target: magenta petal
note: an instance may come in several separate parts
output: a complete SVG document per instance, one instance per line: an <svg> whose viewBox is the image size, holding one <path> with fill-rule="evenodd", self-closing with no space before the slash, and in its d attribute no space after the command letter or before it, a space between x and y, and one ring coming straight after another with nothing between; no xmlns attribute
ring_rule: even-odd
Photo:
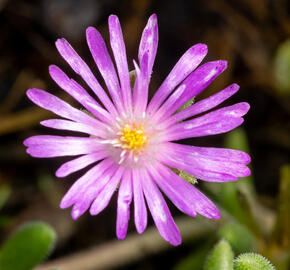
<svg viewBox="0 0 290 270"><path fill-rule="evenodd" d="M166 203L162 195L152 180L150 176L146 173L144 173L144 178L142 178L142 184L145 197L152 216L156 226L159 232L163 238L171 244L175 246L180 245L182 240L178 229L173 219Z"/></svg>
<svg viewBox="0 0 290 270"><path fill-rule="evenodd" d="M169 150L169 151L173 151L184 155L187 155L198 158L199 157L206 158L219 161L227 161L240 163L244 164L248 164L251 160L250 156L246 153L242 151L224 148L203 147L199 147L193 146L174 143L168 143L165 148Z"/></svg>
<svg viewBox="0 0 290 270"><path fill-rule="evenodd" d="M74 131L89 134L98 137L104 137L104 131L102 132L103 131L99 128L94 126L81 123L79 123L67 120L59 119L48 119L50 120L45 120L40 122L41 124L42 125L47 127L56 129Z"/></svg>
<svg viewBox="0 0 290 270"><path fill-rule="evenodd" d="M39 106L56 114L62 117L79 122L84 124L91 125L98 127L100 127L104 125L99 121L93 118L87 114L81 111L74 108L70 105L57 97L42 90L33 88L35 89L30 89L27 91L27 95L31 101L32 101Z"/></svg>
<svg viewBox="0 0 290 270"><path fill-rule="evenodd" d="M90 186L96 182L97 183L96 179L97 180L103 179L106 177L104 177L110 169L114 168L113 163L110 159L105 159L96 165L88 171L74 183L62 199L60 206L62 208L67 208L81 200L82 198L85 199L84 194L89 191L90 191Z"/></svg>
<svg viewBox="0 0 290 270"><path fill-rule="evenodd" d="M250 170L246 165L249 160L248 155L240 151L235 152L234 150L226 149L221 149L192 147L188 146L170 143L165 146L164 149L160 155L161 161L171 167L186 171L195 177L202 180L215 182L234 181L238 179L238 177L244 177L250 175ZM232 153L232 158L230 158L230 153ZM219 152L222 156L218 156ZM216 156L213 156L215 152Z"/></svg>
<svg viewBox="0 0 290 270"><path fill-rule="evenodd" d="M153 115L161 104L180 82L181 82L198 66L203 59L207 53L207 46L204 44L197 44L188 49L184 54L177 63L154 95L149 105L147 110L148 114Z"/></svg>
<svg viewBox="0 0 290 270"><path fill-rule="evenodd" d="M78 137L65 137L59 136L41 135L38 136L33 136L29 138L24 141L24 145L28 147L27 149L27 153L34 157L42 157L49 158L47 157L68 156L86 154L101 150L105 147L97 141L96 138Z"/></svg>
<svg viewBox="0 0 290 270"><path fill-rule="evenodd" d="M134 111L135 115L143 115L146 109L148 98L148 91L150 77L149 79L148 74L144 73L148 71L144 67L142 70L140 69L135 61L133 61L133 63L135 67L136 75L136 79L133 91ZM145 54L142 60L144 62L142 66L146 66L148 63L148 54Z"/></svg>
<svg viewBox="0 0 290 270"><path fill-rule="evenodd" d="M105 186L98 195L92 204L90 210L91 215L96 215L100 213L105 208L106 208L113 194L116 190L118 183L119 183L124 171L124 168L120 166L114 175Z"/></svg>
<svg viewBox="0 0 290 270"><path fill-rule="evenodd" d="M166 123L163 123L164 127L167 127L174 123L176 123L187 118L189 118L196 115L207 111L217 106L237 92L239 90L239 86L236 84L232 84L223 90L214 95L199 101L195 103L191 106L175 114L166 121Z"/></svg>
<svg viewBox="0 0 290 270"><path fill-rule="evenodd" d="M175 96L174 93L169 98L160 108L157 113L163 116L161 120L168 118L172 114L174 113L188 101L199 94L202 91L219 75L225 70L227 66L227 62L221 60L219 61L207 62L201 66L189 75L181 84L178 88L184 88L180 96Z"/></svg>
<svg viewBox="0 0 290 270"><path fill-rule="evenodd" d="M134 211L135 223L137 231L139 234L143 233L146 228L147 224L147 212L143 191L142 186L142 182L141 178L143 177L142 172L138 169L134 169L133 172L133 179L132 177L134 196Z"/></svg>
<svg viewBox="0 0 290 270"><path fill-rule="evenodd" d="M96 117L107 122L111 122L111 117L109 113L99 105L100 104L88 94L85 89L72 79L71 79L58 67L54 65L49 66L49 71L50 75L55 82L64 90L69 94L81 104L89 111L93 113ZM88 104L94 104L94 107L88 106Z"/></svg>
<svg viewBox="0 0 290 270"><path fill-rule="evenodd" d="M105 106L107 110L114 114L116 114L116 110L114 106L109 98L96 79L92 72L88 66L81 58L67 41L63 38L62 39L58 39L56 42L56 46L60 54L77 74L79 74L94 92Z"/></svg>
<svg viewBox="0 0 290 270"><path fill-rule="evenodd" d="M141 71L147 74L148 78L149 79L151 75L154 62L157 50L158 44L158 31L157 18L156 14L153 14L149 19L146 26L143 31L139 47L138 57ZM148 57L148 63L145 65L143 65L143 58L147 53ZM146 72L141 70L146 69Z"/></svg>
<svg viewBox="0 0 290 270"><path fill-rule="evenodd" d="M101 74L102 75L116 107L119 108L119 112L123 111L122 107L123 103L121 95L121 91L118 79L113 63L106 47L106 45L100 33L93 27L89 27L86 32L88 45L95 62Z"/></svg>
<svg viewBox="0 0 290 270"><path fill-rule="evenodd" d="M99 151L91 154L88 154L72 160L65 163L56 171L56 176L59 177L65 177L72 173L73 173L82 169L88 166L93 163L103 159L108 156L108 153L105 151Z"/></svg>
<svg viewBox="0 0 290 270"><path fill-rule="evenodd" d="M199 117L192 120L185 121L179 124L174 125L167 129L168 135L166 138L168 140L177 140L192 137L197 137L216 134L223 133L231 130L240 125L244 120L240 117L246 114L250 107L248 103L242 102L231 106L225 107L215 111L211 112Z"/></svg>
<svg viewBox="0 0 290 270"><path fill-rule="evenodd" d="M154 180L161 189L168 197L179 210L193 217L197 216L196 215L196 212L191 201L186 195L188 192L189 185L188 187L186 180L178 184L180 185L172 185L171 181L167 172L167 168L160 164L159 164L154 167L155 166L150 166L148 170Z"/></svg>
<svg viewBox="0 0 290 270"><path fill-rule="evenodd" d="M176 201L184 200L183 204L188 204L187 208L191 208L192 214L195 211L204 216L208 218L216 219L220 219L220 214L218 210L214 204L204 195L191 184L190 184L183 179L177 175L171 170L165 166L159 163L158 168L158 173L156 170L157 168L152 168L157 181L159 186L175 205ZM163 179L159 177L163 177Z"/></svg>
<svg viewBox="0 0 290 270"><path fill-rule="evenodd" d="M125 44L124 43L122 31L118 17L112 14L109 18L110 43L113 52L120 81L123 99L124 104L124 108L127 109L127 112L130 112L132 108L132 98L128 66L126 52Z"/></svg>
<svg viewBox="0 0 290 270"><path fill-rule="evenodd" d="M116 232L117 238L122 240L126 237L128 225L128 222L130 218L130 206L132 199L132 175L130 170L128 170L124 173L122 181L121 179L121 184L119 189L117 207L117 213Z"/></svg>

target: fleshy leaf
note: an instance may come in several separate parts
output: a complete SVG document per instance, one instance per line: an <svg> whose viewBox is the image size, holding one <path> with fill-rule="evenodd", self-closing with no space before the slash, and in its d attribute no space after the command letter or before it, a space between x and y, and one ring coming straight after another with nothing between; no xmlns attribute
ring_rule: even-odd
<svg viewBox="0 0 290 270"><path fill-rule="evenodd" d="M213 249L209 255L205 265L205 270L222 270L220 269L227 270L232 270L233 268L233 261L234 255L232 251L231 247L227 241L223 240L221 240Z"/></svg>
<svg viewBox="0 0 290 270"><path fill-rule="evenodd" d="M28 270L32 269L46 257L51 251L54 245L56 237L55 231L48 225L42 222L34 222L26 224L22 227L9 238L2 246L0 250L0 269L11 270Z"/></svg>

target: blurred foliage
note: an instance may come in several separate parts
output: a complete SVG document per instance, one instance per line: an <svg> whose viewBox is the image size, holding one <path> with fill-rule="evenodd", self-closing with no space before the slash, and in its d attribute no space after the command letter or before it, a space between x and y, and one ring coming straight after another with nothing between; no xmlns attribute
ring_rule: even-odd
<svg viewBox="0 0 290 270"><path fill-rule="evenodd" d="M279 93L283 95L290 95L290 38L279 45L274 60L274 72L275 78L276 88Z"/></svg>
<svg viewBox="0 0 290 270"><path fill-rule="evenodd" d="M34 267L40 262L51 252L54 245L56 236L54 231L51 227L46 224L42 222L31 222L23 226L8 239L0 248L0 269L5 270L30 270Z"/></svg>
<svg viewBox="0 0 290 270"><path fill-rule="evenodd" d="M219 238L224 239L229 242L233 249L236 255L237 254L238 254L251 251L253 249L254 243L254 237L250 231L244 226L240 224L232 222L229 222L221 227L218 232Z"/></svg>

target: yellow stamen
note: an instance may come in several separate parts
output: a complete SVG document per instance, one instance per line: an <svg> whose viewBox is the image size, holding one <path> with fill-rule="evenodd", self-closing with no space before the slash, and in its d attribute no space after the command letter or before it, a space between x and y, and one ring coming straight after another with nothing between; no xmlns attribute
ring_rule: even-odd
<svg viewBox="0 0 290 270"><path fill-rule="evenodd" d="M125 124L123 128L117 133L120 135L119 140L122 145L123 149L127 149L130 151L136 151L140 150L144 147L147 142L147 137L143 126L142 125L138 125L134 123L135 124L128 125L130 124Z"/></svg>

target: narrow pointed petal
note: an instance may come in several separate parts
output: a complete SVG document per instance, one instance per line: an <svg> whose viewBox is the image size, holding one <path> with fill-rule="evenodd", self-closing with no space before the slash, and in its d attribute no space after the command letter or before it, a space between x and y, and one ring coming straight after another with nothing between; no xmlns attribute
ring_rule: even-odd
<svg viewBox="0 0 290 270"><path fill-rule="evenodd" d="M94 200L94 199L98 197L101 192L108 183L113 174L116 172L117 168L116 166L113 166L107 170L101 177L97 178L93 178L94 180L87 188L83 193L78 193L75 197L75 203L72 210L71 214L74 219L76 219L81 215L87 211Z"/></svg>
<svg viewBox="0 0 290 270"><path fill-rule="evenodd" d="M149 81L152 71L153 65L155 60L158 44L158 31L157 18L156 14L153 14L149 19L146 26L143 31L139 47L138 57L141 71L146 74L147 74ZM145 65L144 66L143 58L144 58L146 54L148 59ZM141 70L145 69L144 72Z"/></svg>
<svg viewBox="0 0 290 270"><path fill-rule="evenodd" d="M157 113L159 117L160 121L164 120L174 113L188 101L199 94L201 92L219 75L225 70L227 66L227 62L222 60L218 61L208 62L201 66L187 77L181 84L179 88L184 88L180 96L177 96L173 93L170 97L160 108Z"/></svg>
<svg viewBox="0 0 290 270"><path fill-rule="evenodd" d="M86 32L87 42L92 55L97 66L112 97L115 105L118 109L120 113L123 112L123 104L120 87L118 79L113 63L109 54L105 43L100 33L93 27L89 27Z"/></svg>
<svg viewBox="0 0 290 270"><path fill-rule="evenodd" d="M148 106L147 113L152 116L157 110L158 108L179 83L183 81L201 62L207 53L207 46L204 44L196 44L186 51L182 57L179 60L167 77L154 95Z"/></svg>
<svg viewBox="0 0 290 270"><path fill-rule="evenodd" d="M124 107L127 111L127 113L131 112L132 108L132 96L130 82L128 66L126 52L125 44L124 43L122 31L118 17L114 15L110 15L108 21L109 25L110 37L110 42L111 46L114 56L121 86L122 94L124 105Z"/></svg>
<svg viewBox="0 0 290 270"><path fill-rule="evenodd" d="M132 180L133 184L134 202L134 213L135 223L136 229L139 234L143 233L146 228L147 224L147 211L144 197L141 178L143 177L142 172L139 171L141 170L135 169L133 171L133 176Z"/></svg>
<svg viewBox="0 0 290 270"><path fill-rule="evenodd" d="M50 119L48 120L40 121L41 125L51 128L62 130L66 130L79 132L89 134L98 137L105 137L106 134L105 131L99 128L94 126L81 123L74 122L69 120L57 119Z"/></svg>
<svg viewBox="0 0 290 270"><path fill-rule="evenodd" d="M143 189L146 200L152 216L156 226L159 232L163 238L171 244L175 246L180 245L182 240L178 229L173 219L166 203L161 193L156 186L149 175L145 172L142 182Z"/></svg>
<svg viewBox="0 0 290 270"><path fill-rule="evenodd" d="M56 172L56 176L59 177L65 177L88 166L107 157L108 157L108 153L105 151L100 151L89 154L88 154L72 160L67 162L60 166Z"/></svg>
<svg viewBox="0 0 290 270"><path fill-rule="evenodd" d="M148 98L148 92L149 82L148 75L143 72L147 72L147 70L143 68L143 70L140 69L135 61L133 61L133 63L135 67L136 75L136 79L133 91L133 95L134 111L135 115L143 115L145 112L147 104ZM148 65L148 54L145 54L143 58L143 62L147 62L143 65Z"/></svg>
<svg viewBox="0 0 290 270"><path fill-rule="evenodd" d="M161 164L156 164L155 166L149 165L148 166L148 170L150 174L154 180L160 188L168 197L179 210L189 215L190 216L194 217L196 216L196 212L190 199L186 196L189 191L188 192L189 187L187 182L185 181L182 182L178 185L172 185L170 179L168 179L170 175L168 175L167 168Z"/></svg>
<svg viewBox="0 0 290 270"><path fill-rule="evenodd" d="M164 167L161 163L158 172L153 168L154 175L156 175L158 180L158 184L167 196L172 200L174 204L178 199L178 201L183 198L184 204L186 204L200 214L208 218L215 219L220 219L220 214L217 208L210 200L191 184L187 182L183 179L177 175L171 170L165 166ZM163 182L157 174L159 174L163 177Z"/></svg>
<svg viewBox="0 0 290 270"><path fill-rule="evenodd" d="M243 123L243 118L240 118L247 113L250 107L248 103L242 102L234 105L222 108L199 117L192 120L185 121L179 124L174 125L167 129L168 135L166 140L177 140L192 137L197 137L216 134L223 133L231 130Z"/></svg>
<svg viewBox="0 0 290 270"><path fill-rule="evenodd" d="M69 78L60 68L54 65L50 65L52 66L49 66L49 71L50 75L55 82L65 91L69 94L81 104L89 111L92 113L101 120L107 122L111 122L112 118L110 114L100 106L98 102L89 95L85 89L74 80ZM93 104L94 104L94 107L88 106L88 103Z"/></svg>
<svg viewBox="0 0 290 270"><path fill-rule="evenodd" d="M223 90L209 97L199 101L195 103L191 106L175 114L171 117L164 123L163 124L165 128L173 124L181 121L191 117L207 111L217 106L237 92L239 90L239 86L236 84L232 84Z"/></svg>
<svg viewBox="0 0 290 270"><path fill-rule="evenodd" d="M216 182L235 181L240 177L244 177L250 175L250 170L246 165L248 161L247 154L240 151L235 152L228 149L216 149L216 151L212 148L207 149L205 148L193 147L171 143L168 143L160 156L162 162L171 167L186 171L190 174L199 179L207 181ZM214 153L220 153L225 155L223 156L213 156ZM233 155L231 160L230 156L231 151Z"/></svg>
<svg viewBox="0 0 290 270"><path fill-rule="evenodd" d="M124 173L119 190L118 196L117 207L117 213L116 232L117 238L121 240L125 238L127 233L129 218L130 220L130 206L132 199L132 175L130 170L128 170Z"/></svg>
<svg viewBox="0 0 290 270"><path fill-rule="evenodd" d="M76 73L80 75L83 79L94 92L105 106L107 110L116 115L116 109L113 104L109 98L96 79L92 72L88 66L81 58L67 41L63 38L62 39L58 39L56 42L56 46L60 54Z"/></svg>
<svg viewBox="0 0 290 270"><path fill-rule="evenodd" d="M98 214L106 208L113 194L116 190L117 187L124 172L124 167L119 167L115 174L114 175L105 186L98 195L97 197L92 204L90 210L91 215L96 215Z"/></svg>
<svg viewBox="0 0 290 270"><path fill-rule="evenodd" d="M33 88L35 89L30 89L27 91L27 95L31 101L32 101L39 106L56 114L62 117L82 123L89 125L92 125L97 127L101 127L103 124L99 121L93 118L87 114L81 111L74 108L70 105L57 97L42 90Z"/></svg>
<svg viewBox="0 0 290 270"><path fill-rule="evenodd" d="M62 199L60 205L61 208L67 208L74 204L83 199L86 199L85 193L92 193L96 188L100 186L102 187L101 181L108 181L106 175L110 175L111 171L115 170L115 167L110 159L105 159L99 163L89 170L73 184ZM90 197L92 200L95 198L90 195Z"/></svg>
<svg viewBox="0 0 290 270"><path fill-rule="evenodd" d="M29 138L24 141L24 145L28 147L27 149L27 153L34 157L39 157L46 158L50 157L67 156L86 154L94 152L101 150L104 146L98 142L95 138L79 137L66 137L58 136L42 135L37 136L33 136Z"/></svg>

